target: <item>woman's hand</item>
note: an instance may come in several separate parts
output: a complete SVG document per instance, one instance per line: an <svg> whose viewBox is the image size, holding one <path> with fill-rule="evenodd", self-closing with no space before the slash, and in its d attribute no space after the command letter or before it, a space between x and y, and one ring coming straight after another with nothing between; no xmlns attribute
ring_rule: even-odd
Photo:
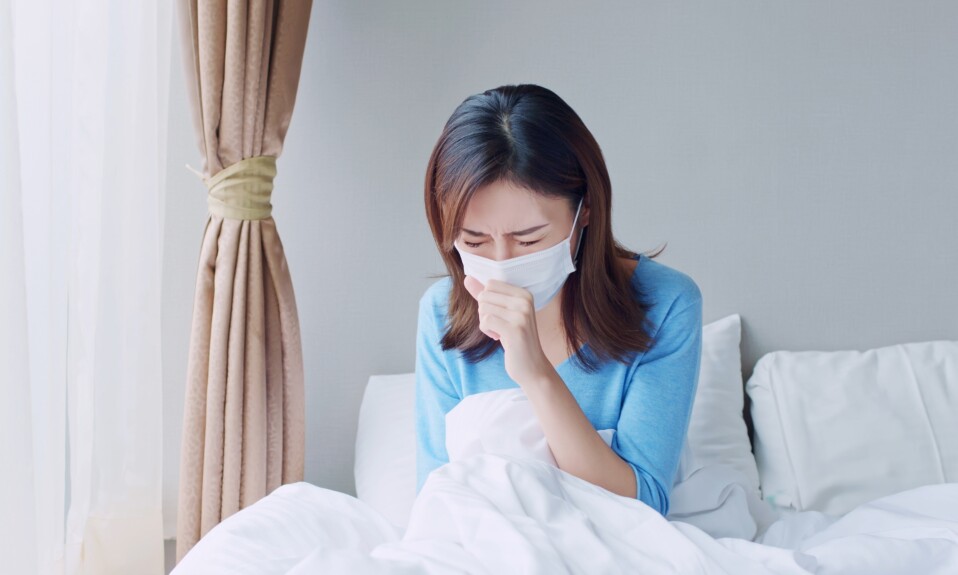
<svg viewBox="0 0 958 575"><path fill-rule="evenodd" d="M509 376L522 387L547 377L550 371L554 371L543 351L538 336L533 297L528 290L497 280L489 280L486 286L473 277L467 275L463 284L471 295L478 301L479 329L488 336L501 342L503 347L505 367Z"/></svg>

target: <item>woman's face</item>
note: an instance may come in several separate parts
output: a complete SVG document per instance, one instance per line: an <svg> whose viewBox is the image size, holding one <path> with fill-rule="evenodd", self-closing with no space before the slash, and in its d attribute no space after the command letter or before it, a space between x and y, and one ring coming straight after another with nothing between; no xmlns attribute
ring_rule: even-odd
<svg viewBox="0 0 958 575"><path fill-rule="evenodd" d="M485 186L477 191L467 205L460 234L456 239L461 249L492 260L505 260L546 249L559 243L569 236L575 215L565 198L550 197L521 188L510 182L502 181ZM570 244L570 256L576 252L580 229L588 224L588 207L583 203Z"/></svg>

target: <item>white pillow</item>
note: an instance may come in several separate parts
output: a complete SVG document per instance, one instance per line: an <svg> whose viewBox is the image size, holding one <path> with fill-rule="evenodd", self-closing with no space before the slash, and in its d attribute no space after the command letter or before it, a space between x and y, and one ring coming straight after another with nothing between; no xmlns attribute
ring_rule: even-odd
<svg viewBox="0 0 958 575"><path fill-rule="evenodd" d="M743 415L744 393L741 365L741 318L737 313L703 325L703 341L700 374L686 440L671 497L668 518L693 524L714 537L732 537L753 540L776 518L761 498L758 470L753 456Z"/></svg>
<svg viewBox="0 0 958 575"><path fill-rule="evenodd" d="M668 518L694 524L716 537L726 536L754 539L772 519L760 496L758 474L742 415L744 398L740 353L741 324L739 314L734 314L703 326L702 365L688 433L672 493ZM398 526L406 525L415 495L415 476L414 373L373 377L369 379L360 411L356 446L355 475L358 498L370 504Z"/></svg>
<svg viewBox="0 0 958 575"><path fill-rule="evenodd" d="M864 351L778 351L766 354L758 361L746 387L752 402L751 412L755 431L755 452L764 498L773 504L786 509L819 511L830 515L843 515L861 503L922 485L956 481L958 469L958 341L933 341L888 346Z"/></svg>
<svg viewBox="0 0 958 575"><path fill-rule="evenodd" d="M416 449L415 426L415 373L391 375L376 375L369 378L360 408L355 450L354 472L357 497L369 504L396 526L405 528L416 494Z"/></svg>
<svg viewBox="0 0 958 575"><path fill-rule="evenodd" d="M741 472L746 483L755 490L759 490L759 476L748 438L747 428L743 419L744 393L741 365L740 343L741 339L741 322L739 314L732 314L703 326L702 358L698 385L691 415L687 439L688 443L680 468L677 483L686 480L697 470L706 466L719 464L731 467Z"/></svg>

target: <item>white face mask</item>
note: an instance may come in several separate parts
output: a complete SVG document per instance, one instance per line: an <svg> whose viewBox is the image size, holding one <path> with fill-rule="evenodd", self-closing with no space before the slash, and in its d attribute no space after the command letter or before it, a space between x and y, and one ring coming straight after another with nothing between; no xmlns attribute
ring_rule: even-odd
<svg viewBox="0 0 958 575"><path fill-rule="evenodd" d="M527 290L533 295L535 310L540 310L559 292L569 274L576 270L574 259L570 254L570 242L582 204L581 199L570 232L567 238L555 245L540 251L501 261L493 260L470 253L462 249L454 241L454 246L459 253L463 263L465 275L474 277L484 285L491 279L496 279ZM576 257L580 247L583 228L580 232L576 250Z"/></svg>

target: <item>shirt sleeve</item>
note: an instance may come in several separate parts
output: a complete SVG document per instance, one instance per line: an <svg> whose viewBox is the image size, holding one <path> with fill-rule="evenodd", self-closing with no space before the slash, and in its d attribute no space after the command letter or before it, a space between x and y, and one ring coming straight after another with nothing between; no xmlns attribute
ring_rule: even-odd
<svg viewBox="0 0 958 575"><path fill-rule="evenodd" d="M415 401L417 445L417 495L431 471L449 461L445 443L445 415L460 401L460 397L452 382L445 362L441 344L442 335L437 324L436 312L427 293L420 301L419 307L416 348L415 375L416 384Z"/></svg>
<svg viewBox="0 0 958 575"><path fill-rule="evenodd" d="M618 423L611 448L632 467L636 478L637 498L666 516L669 510L669 500L689 424L701 363L702 329L702 297L698 287L693 283L693 289L673 302L654 337L653 347L647 351L634 371L625 391Z"/></svg>

